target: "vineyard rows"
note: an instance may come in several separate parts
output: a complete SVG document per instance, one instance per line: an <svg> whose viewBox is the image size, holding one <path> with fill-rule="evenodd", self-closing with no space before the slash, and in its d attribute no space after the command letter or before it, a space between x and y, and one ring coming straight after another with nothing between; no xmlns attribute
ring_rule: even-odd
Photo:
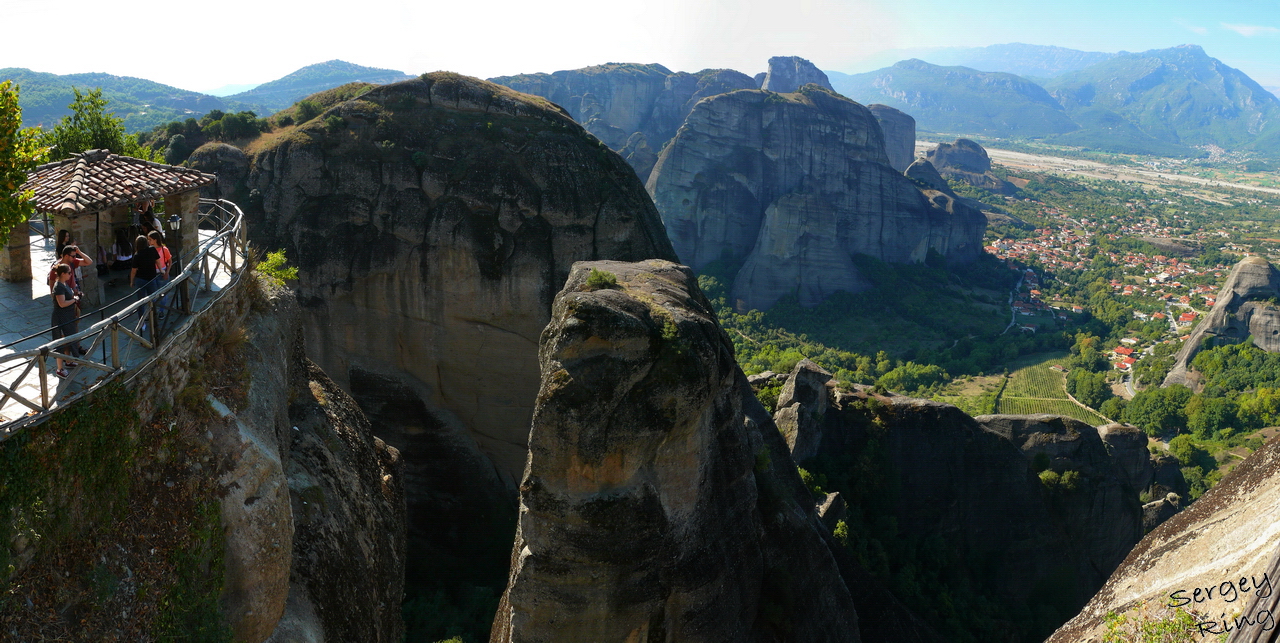
<svg viewBox="0 0 1280 643"><path fill-rule="evenodd" d="M1062 374L1053 370L1046 364L1039 364L1014 371L1011 376L1003 395L1010 397L1067 399Z"/></svg>
<svg viewBox="0 0 1280 643"><path fill-rule="evenodd" d="M997 403L997 412L1003 414L1052 414L1070 417L1081 420L1092 425L1106 424L1106 420L1094 413L1087 410L1067 399L1054 399L1050 400L1002 397Z"/></svg>

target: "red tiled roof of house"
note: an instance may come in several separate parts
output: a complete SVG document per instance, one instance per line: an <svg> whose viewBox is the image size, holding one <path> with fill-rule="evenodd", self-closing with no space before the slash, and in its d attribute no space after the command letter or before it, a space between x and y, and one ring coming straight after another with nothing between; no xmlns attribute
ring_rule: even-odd
<svg viewBox="0 0 1280 643"><path fill-rule="evenodd" d="M39 166L28 175L28 179L18 191L34 190L34 204L37 211L71 216L104 210L115 206L145 199L154 199L200 187L215 182L217 176L192 169L161 164L111 153L107 150L90 150L60 161Z"/></svg>

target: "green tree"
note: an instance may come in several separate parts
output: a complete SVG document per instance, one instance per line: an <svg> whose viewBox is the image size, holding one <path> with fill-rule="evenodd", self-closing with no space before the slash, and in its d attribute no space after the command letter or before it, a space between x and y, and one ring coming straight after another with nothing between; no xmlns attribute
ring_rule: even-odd
<svg viewBox="0 0 1280 643"><path fill-rule="evenodd" d="M1067 377L1066 384L1067 391L1080 402L1094 409L1098 409L1109 399L1113 397L1110 387L1106 380L1106 373L1093 373L1080 369L1072 369Z"/></svg>
<svg viewBox="0 0 1280 643"><path fill-rule="evenodd" d="M64 159L81 152L94 149L107 149L114 153L150 160L157 160L155 152L139 144L136 135L126 134L122 120L107 111L108 101L102 97L102 90L98 88L84 94L74 87L75 100L68 106L72 114L65 116L53 130L44 134L42 143L51 148L53 157L57 159Z"/></svg>
<svg viewBox="0 0 1280 643"><path fill-rule="evenodd" d="M19 88L7 80L0 83L0 239L7 240L14 227L26 219L31 211L29 201L34 197L30 191L19 193L18 189L26 181L27 173L43 160L46 150L38 144L39 130L34 128L21 128L22 112L19 102Z"/></svg>
<svg viewBox="0 0 1280 643"><path fill-rule="evenodd" d="M1184 408L1193 395L1189 388L1181 385L1173 385L1168 387L1140 391L1126 407L1123 414L1123 420L1141 428L1150 435L1176 434L1185 430L1187 420Z"/></svg>

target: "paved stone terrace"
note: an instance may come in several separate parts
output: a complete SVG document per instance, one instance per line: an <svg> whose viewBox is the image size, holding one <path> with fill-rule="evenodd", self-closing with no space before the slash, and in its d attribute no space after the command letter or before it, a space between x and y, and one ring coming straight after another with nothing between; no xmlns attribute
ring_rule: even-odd
<svg viewBox="0 0 1280 643"><path fill-rule="evenodd" d="M55 242L33 231L30 242L33 279L29 282L15 283L0 280L0 357L22 351L34 349L52 340L50 329L53 304L51 292L46 283L47 273L55 258ZM79 321L79 330L83 330L134 303L133 290L127 286L128 271L118 271L106 276L105 298L110 304L100 312L91 311ZM71 371L71 377L62 380L54 375L55 362L51 357L48 363L48 381L51 388L50 399L54 405L83 391L106 374L102 371L81 365ZM126 337L121 343L121 363L130 368L147 360L155 352ZM32 412L30 408L12 398L0 405L0 425ZM25 376L16 391L28 399L39 403L41 398L38 375L34 370ZM26 368L28 361L24 359L0 364L0 384L7 386ZM104 339L87 358L103 362L108 339ZM214 293L230 282L231 275L220 272L214 280ZM200 230L201 242L215 233L208 230ZM182 321L176 313L169 321L170 328ZM135 315L128 325L131 329L138 327L139 320ZM94 338L81 342L83 348L87 349ZM203 301L213 295L203 293L197 301ZM95 265L81 270L97 270Z"/></svg>

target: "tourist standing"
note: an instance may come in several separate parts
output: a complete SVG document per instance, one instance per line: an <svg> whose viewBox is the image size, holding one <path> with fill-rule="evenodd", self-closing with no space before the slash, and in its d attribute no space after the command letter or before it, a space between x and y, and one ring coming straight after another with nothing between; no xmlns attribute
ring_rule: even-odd
<svg viewBox="0 0 1280 643"><path fill-rule="evenodd" d="M51 322L53 338L55 340L75 334L78 326L77 307L80 297L74 293L69 283L71 276L71 267L64 264L60 264L55 267L56 281L53 295L54 305ZM67 378L69 374L61 357L56 357L56 367L55 375L61 378ZM66 353L76 357L80 357L81 351L76 343L66 345Z"/></svg>
<svg viewBox="0 0 1280 643"><path fill-rule="evenodd" d="M159 273L160 255L156 248L151 245L147 237L139 235L135 238L132 268L130 274L130 287L137 288L141 299L155 292L159 285L157 278Z"/></svg>

